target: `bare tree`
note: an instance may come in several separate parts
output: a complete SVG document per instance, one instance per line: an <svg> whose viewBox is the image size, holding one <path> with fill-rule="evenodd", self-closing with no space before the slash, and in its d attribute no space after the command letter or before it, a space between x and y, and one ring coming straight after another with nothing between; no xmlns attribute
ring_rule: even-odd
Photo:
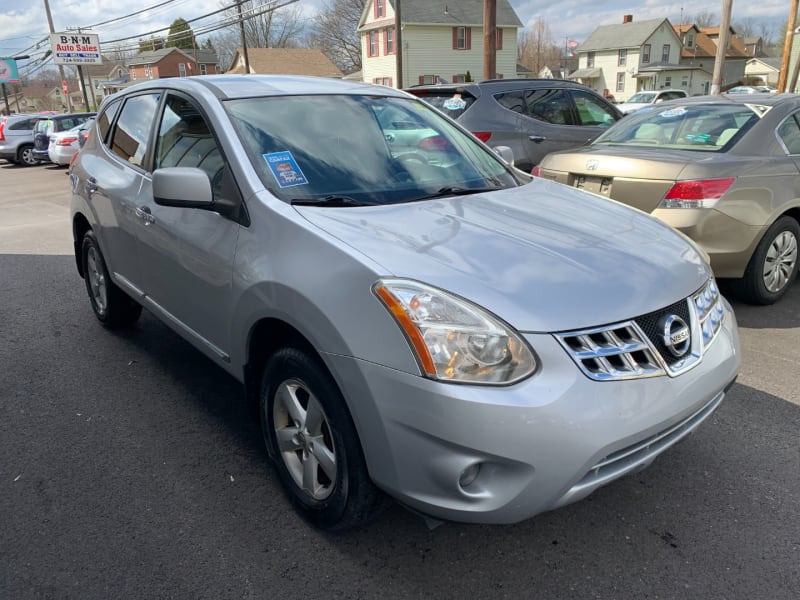
<svg viewBox="0 0 800 600"><path fill-rule="evenodd" d="M318 13L308 39L310 45L320 50L345 73L356 71L362 69L361 56L361 44L357 29L364 7L366 0L326 0Z"/></svg>
<svg viewBox="0 0 800 600"><path fill-rule="evenodd" d="M543 18L537 18L530 26L525 28L519 37L518 48L518 61L537 75L544 66L560 62L562 51L560 46L554 43L549 26Z"/></svg>
<svg viewBox="0 0 800 600"><path fill-rule="evenodd" d="M713 27L719 23L719 20L713 11L702 11L693 16L689 15L684 19L686 23L694 23L699 28Z"/></svg>
<svg viewBox="0 0 800 600"><path fill-rule="evenodd" d="M281 3L274 0L248 0L241 3L244 18L245 38L248 47L254 48L285 47L301 47L307 26L301 10L296 3L271 10L266 10L272 5ZM217 34L206 38L204 43L212 45L216 52L220 65L224 68L232 62L236 50L242 46L237 7L233 6L223 13L224 18L235 24L230 27L220 30ZM230 2L224 2L224 6L230 6Z"/></svg>

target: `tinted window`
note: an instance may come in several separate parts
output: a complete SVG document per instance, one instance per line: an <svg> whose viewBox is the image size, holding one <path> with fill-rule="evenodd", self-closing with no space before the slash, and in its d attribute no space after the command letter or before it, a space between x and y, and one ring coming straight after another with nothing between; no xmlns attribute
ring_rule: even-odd
<svg viewBox="0 0 800 600"><path fill-rule="evenodd" d="M98 117L97 121L101 140L105 141L112 122L121 105L121 100L117 100L109 104Z"/></svg>
<svg viewBox="0 0 800 600"><path fill-rule="evenodd" d="M138 166L142 166L147 150L147 143L151 128L156 116L156 111L160 97L158 93L134 96L126 100L112 135L110 147L113 152L130 163Z"/></svg>
<svg viewBox="0 0 800 600"><path fill-rule="evenodd" d="M224 163L220 150L203 116L193 104L184 98L176 96L169 96L166 103L159 130L157 145L155 168L180 167L190 167L199 168L206 172L212 185L215 196L219 195L223 179Z"/></svg>
<svg viewBox="0 0 800 600"><path fill-rule="evenodd" d="M431 105L435 107L451 118L458 118L471 107L475 100L475 96L459 88L447 91L439 90L432 91L420 90L410 90L410 92Z"/></svg>
<svg viewBox="0 0 800 600"><path fill-rule="evenodd" d="M33 126L37 119L33 118L34 119L26 119L14 122L10 125L9 130L32 130Z"/></svg>
<svg viewBox="0 0 800 600"><path fill-rule="evenodd" d="M564 90L546 89L532 89L519 92L513 92L495 95L495 98L500 104L509 109L534 119L554 124L564 124L571 125L575 124L572 116L570 94Z"/></svg>

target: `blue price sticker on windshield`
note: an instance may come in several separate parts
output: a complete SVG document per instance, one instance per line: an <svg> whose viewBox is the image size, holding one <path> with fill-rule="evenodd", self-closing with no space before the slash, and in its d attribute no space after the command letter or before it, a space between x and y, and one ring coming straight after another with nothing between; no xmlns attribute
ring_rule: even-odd
<svg viewBox="0 0 800 600"><path fill-rule="evenodd" d="M467 104L466 101L459 97L454 97L447 100L443 103L443 107L448 110L460 110L465 108Z"/></svg>
<svg viewBox="0 0 800 600"><path fill-rule="evenodd" d="M281 152L270 153L262 155L270 169L278 184L282 188L308 184L308 181L289 150Z"/></svg>

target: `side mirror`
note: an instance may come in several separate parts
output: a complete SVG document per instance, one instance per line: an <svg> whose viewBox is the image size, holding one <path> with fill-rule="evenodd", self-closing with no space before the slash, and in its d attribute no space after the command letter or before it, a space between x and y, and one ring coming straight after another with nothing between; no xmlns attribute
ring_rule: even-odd
<svg viewBox="0 0 800 600"><path fill-rule="evenodd" d="M189 167L171 167L154 171L152 180L154 201L157 205L187 208L201 208L210 209L213 205L213 196L210 182L207 173L199 168Z"/></svg>
<svg viewBox="0 0 800 600"><path fill-rule="evenodd" d="M508 146L496 146L492 149L498 156L510 165L514 167L514 157L513 150Z"/></svg>

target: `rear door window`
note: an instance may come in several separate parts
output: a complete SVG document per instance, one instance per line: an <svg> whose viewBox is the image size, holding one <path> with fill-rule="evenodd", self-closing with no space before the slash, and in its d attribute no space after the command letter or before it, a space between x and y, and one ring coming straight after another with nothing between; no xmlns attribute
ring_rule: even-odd
<svg viewBox="0 0 800 600"><path fill-rule="evenodd" d="M554 89L529 89L494 95L496 101L508 109L534 119L557 125L576 125L572 110L572 101L567 91Z"/></svg>

